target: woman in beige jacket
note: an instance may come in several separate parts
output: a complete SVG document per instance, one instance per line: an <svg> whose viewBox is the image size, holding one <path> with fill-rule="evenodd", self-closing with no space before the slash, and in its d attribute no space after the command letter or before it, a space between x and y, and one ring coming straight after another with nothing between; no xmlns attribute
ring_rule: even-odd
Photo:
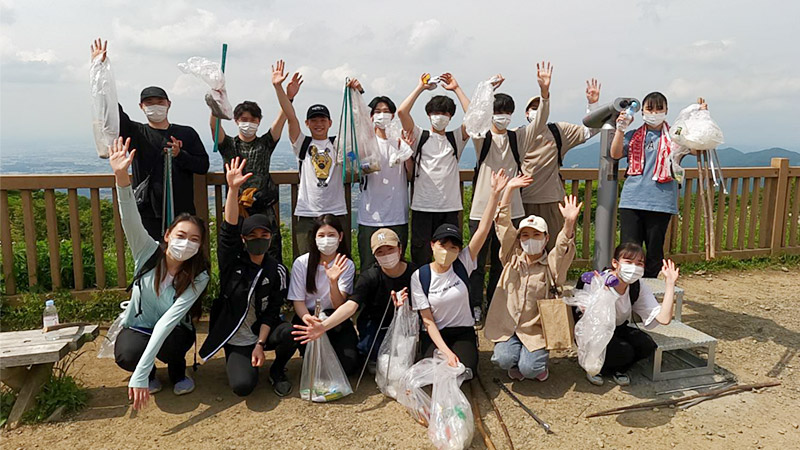
<svg viewBox="0 0 800 450"><path fill-rule="evenodd" d="M550 353L546 350L537 300L554 296L551 288L564 283L568 269L575 255L574 228L582 203L578 204L576 196L567 196L559 207L565 222L552 251L549 253L544 249L550 237L547 224L543 218L532 215L522 220L518 230L513 226L509 208L513 190L529 185L533 180L527 176L519 176L510 180L503 196L495 222L496 233L501 243L500 260L503 264L503 271L486 319L485 336L496 344L491 361L507 370L510 378L521 381L527 378L545 381L549 375L547 364Z"/></svg>

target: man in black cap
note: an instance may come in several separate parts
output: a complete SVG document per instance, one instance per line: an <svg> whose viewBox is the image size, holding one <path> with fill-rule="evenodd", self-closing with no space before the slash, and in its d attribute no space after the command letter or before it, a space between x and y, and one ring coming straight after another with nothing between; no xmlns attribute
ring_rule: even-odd
<svg viewBox="0 0 800 450"><path fill-rule="evenodd" d="M134 192L143 224L151 236L159 242L164 238L164 231L170 224L164 224L165 153L172 152L172 198L174 202L174 217L182 213L195 214L193 179L193 174L207 174L209 166L208 156L197 132L189 126L171 124L167 117L171 103L164 89L153 85L142 90L139 106L147 118L147 123L133 122L119 104L120 126L120 136L131 139L131 148L137 149L132 166ZM101 46L99 40L92 44L92 59L99 57L106 58L106 44Z"/></svg>
<svg viewBox="0 0 800 450"><path fill-rule="evenodd" d="M305 124L310 132L310 137L303 134L293 105L282 85L289 73L273 69L272 81L281 107L288 121L289 136L293 150L299 161L300 180L296 205L294 205L294 215L298 216L297 227L291 231L297 236L298 251L301 255L307 252L307 234L311 231L314 219L324 214L336 215L345 229L350 229L350 224L345 222L347 211L344 193L341 156L336 153L336 138L327 136L332 123L330 113L326 105L316 104L308 108Z"/></svg>

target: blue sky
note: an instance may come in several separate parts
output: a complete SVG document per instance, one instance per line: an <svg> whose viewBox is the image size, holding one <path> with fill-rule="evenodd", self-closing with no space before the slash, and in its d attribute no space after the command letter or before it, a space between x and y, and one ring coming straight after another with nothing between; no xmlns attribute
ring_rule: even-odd
<svg viewBox="0 0 800 450"><path fill-rule="evenodd" d="M89 44L94 37L106 37L122 103L134 119L145 120L137 106L139 90L150 84L165 86L173 100L170 121L194 126L206 139L208 110L203 101L204 85L177 70L176 64L196 55L218 60L222 41L229 44L228 91L233 102L249 99L259 101L269 121L277 113L277 103L268 79L270 64L282 57L291 71L300 69L307 80L295 104L301 112L318 101L337 111L341 103L341 85L345 76L359 76L370 95L390 95L399 105L422 72L453 72L469 96L479 81L499 72L508 80L501 89L517 100L514 124L523 123L522 103L536 93L535 63L546 58L554 63L551 120L579 121L585 109L584 81L594 76L603 82L602 102L617 96L642 96L655 89L665 93L671 104L669 120L699 96L706 98L730 145L745 150L779 147L800 151L795 129L800 93L800 60L797 55L799 4L795 2L759 1L757 8L749 1L652 0L591 2L487 1L435 2L212 1L70 1L0 0L0 144L45 142L92 143L88 80ZM425 93L416 110L416 119L423 122Z"/></svg>

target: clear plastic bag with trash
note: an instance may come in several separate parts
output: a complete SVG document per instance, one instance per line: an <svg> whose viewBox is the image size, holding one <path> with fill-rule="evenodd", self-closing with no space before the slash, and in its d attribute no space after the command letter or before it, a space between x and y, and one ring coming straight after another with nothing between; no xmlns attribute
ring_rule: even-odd
<svg viewBox="0 0 800 450"><path fill-rule="evenodd" d="M393 143L397 143L396 150L394 146L389 146L389 167L394 167L398 164L404 162L413 156L413 150L402 138L403 133L402 126L399 119L393 119L386 128L387 140Z"/></svg>
<svg viewBox="0 0 800 450"><path fill-rule="evenodd" d="M393 319L387 331L386 336L379 349L377 359L376 383L383 394L396 399L397 393L401 390L400 381L403 376L414 363L419 330L419 321L417 313L411 309L410 304L406 303L396 309Z"/></svg>
<svg viewBox="0 0 800 450"><path fill-rule="evenodd" d="M102 57L98 56L90 63L90 80L93 121L93 132L98 156L105 159L109 157L109 148L119 135L120 128L119 107L115 81L110 61L107 56L103 62Z"/></svg>
<svg viewBox="0 0 800 450"><path fill-rule="evenodd" d="M308 343L304 354L299 391L302 399L320 403L333 401L352 394L352 388L327 335L323 334L320 338ZM326 317L323 312L319 317L323 321Z"/></svg>
<svg viewBox="0 0 800 450"><path fill-rule="evenodd" d="M486 133L490 130L492 123L492 118L494 111L494 92L495 88L493 84L500 80L495 76L487 80L480 82L476 88L464 117L464 124L467 132L473 139L485 137Z"/></svg>
<svg viewBox="0 0 800 450"><path fill-rule="evenodd" d="M178 68L184 73L195 76L204 82L209 86L210 90L205 96L205 101L216 118L231 120L233 117L233 111L227 95L225 84L225 78L219 63L215 62L203 57L194 56L189 58L186 63L179 63Z"/></svg>
<svg viewBox="0 0 800 450"><path fill-rule="evenodd" d="M460 385L463 380L459 378L468 370L459 362L457 367L453 367L444 362L435 366L433 370L433 385L430 422L428 429L428 435L435 447L440 450L460 450L469 447L472 441L474 429L474 419L469 401L461 390Z"/></svg>
<svg viewBox="0 0 800 450"><path fill-rule="evenodd" d="M718 125L711 117L710 112L706 109L702 109L700 104L695 103L685 108L679 113L670 130L670 136L673 142L688 149L699 150L708 150L713 149L724 143L724 137L722 132Z"/></svg>
<svg viewBox="0 0 800 450"><path fill-rule="evenodd" d="M97 358L114 358L115 341L122 328L122 323L125 312L130 302L128 301L120 302L120 308L123 310L112 323L104 337L97 355Z"/></svg>
<svg viewBox="0 0 800 450"><path fill-rule="evenodd" d="M616 313L615 304L617 296L606 284L606 279L610 274L595 275L592 278L588 290L585 288L574 292L573 296L564 298L565 303L583 309L583 315L575 325L575 338L578 349L578 363L588 374L593 376L599 373L604 363L606 352L606 348L613 335L616 324Z"/></svg>
<svg viewBox="0 0 800 450"><path fill-rule="evenodd" d="M364 101L362 94L356 89L350 88L345 85L344 92L342 110L337 138L337 152L341 160L356 166L356 171L367 174L381 170L378 145L371 116L371 111Z"/></svg>

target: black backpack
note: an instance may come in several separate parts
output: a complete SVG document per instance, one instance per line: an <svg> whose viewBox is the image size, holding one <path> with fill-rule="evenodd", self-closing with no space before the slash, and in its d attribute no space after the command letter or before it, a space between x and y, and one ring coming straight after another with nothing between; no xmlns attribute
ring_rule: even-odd
<svg viewBox="0 0 800 450"><path fill-rule="evenodd" d="M419 175L419 170L421 162L422 147L426 143L430 136L430 131L426 130L421 132L421 134L414 156L415 166L414 175L411 180L411 189L413 190L415 180ZM453 150L453 155L457 162L458 160L458 155L456 138L453 131L446 131L445 136Z"/></svg>
<svg viewBox="0 0 800 450"><path fill-rule="evenodd" d="M299 161L298 176L301 176L302 170L303 162L308 152L308 150L312 141L312 137L306 136L303 141L301 145L300 151L298 157ZM329 136L328 138L331 143L334 144L336 137L334 136Z"/></svg>
<svg viewBox="0 0 800 450"><path fill-rule="evenodd" d="M557 149L558 166L560 170L563 165L562 145L562 141L560 131L557 125L551 122L547 124L547 125L553 136ZM559 169L559 178L560 178L563 184L564 181L563 177Z"/></svg>
<svg viewBox="0 0 800 450"><path fill-rule="evenodd" d="M488 155L492 142L492 136L490 130L485 136L478 160L474 169L473 184L473 189L475 188L478 178L480 168ZM509 142L513 156L517 166L517 173L521 173L521 164L517 141L515 132L511 130L507 130Z"/></svg>

